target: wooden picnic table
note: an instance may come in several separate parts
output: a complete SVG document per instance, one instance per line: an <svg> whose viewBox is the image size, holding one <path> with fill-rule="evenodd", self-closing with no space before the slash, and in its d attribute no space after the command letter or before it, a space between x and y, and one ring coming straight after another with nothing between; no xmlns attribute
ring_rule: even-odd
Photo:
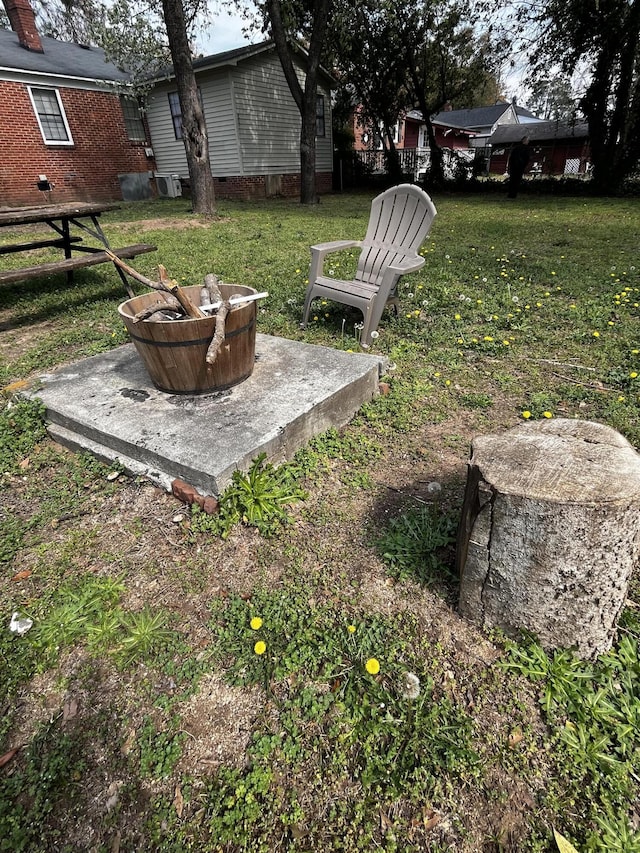
<svg viewBox="0 0 640 853"><path fill-rule="evenodd" d="M120 205L106 202L80 202L17 208L0 208L0 228L9 228L40 223L48 225L56 235L52 238L31 240L0 245L0 255L29 251L45 247L61 248L64 252L64 259L52 262L25 266L16 269L0 270L0 283L10 283L65 271L69 282L75 269L113 261L105 249L122 258L130 259L140 254L157 250L155 246L143 243L112 249L99 221L100 215L107 211L119 209ZM116 265L114 265L130 297L135 296L124 272ZM83 244L85 234L89 235L104 248Z"/></svg>

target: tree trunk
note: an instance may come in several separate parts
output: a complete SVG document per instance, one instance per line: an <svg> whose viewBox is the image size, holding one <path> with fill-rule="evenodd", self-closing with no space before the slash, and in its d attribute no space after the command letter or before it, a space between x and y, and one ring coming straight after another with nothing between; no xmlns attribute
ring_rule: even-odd
<svg viewBox="0 0 640 853"><path fill-rule="evenodd" d="M429 167L426 173L425 184L432 188L442 188L444 185L444 174L443 155L442 150L436 141L432 123L429 119L428 114L424 113L430 153L430 162Z"/></svg>
<svg viewBox="0 0 640 853"><path fill-rule="evenodd" d="M315 99L312 112L309 108L310 104L306 104L303 111L300 144L300 156L301 178L300 200L301 204L317 204L316 169L316 146L315 142L316 126Z"/></svg>
<svg viewBox="0 0 640 853"><path fill-rule="evenodd" d="M162 0L163 11L173 63L182 117L182 129L191 186L192 211L209 217L216 214L214 186L209 157L208 136L204 114L193 69L182 0Z"/></svg>
<svg viewBox="0 0 640 853"><path fill-rule="evenodd" d="M315 204L317 200L316 179L316 108L317 86L320 59L333 0L314 0L313 9L313 29L307 52L304 90L298 79L292 57L297 48L289 40L282 15L281 0L267 0L266 7L272 34L284 74L290 90L301 116L300 151L301 185L300 201L304 204Z"/></svg>
<svg viewBox="0 0 640 853"><path fill-rule="evenodd" d="M611 648L618 618L623 607L632 570L640 563L640 457L626 440L611 428L596 423L560 419L519 426L501 435L482 436L473 440L465 498L459 530L457 562L461 578L459 609L462 615L483 628L498 627L511 636L523 629L536 635L543 646L552 648L576 646L579 655L588 659Z"/></svg>

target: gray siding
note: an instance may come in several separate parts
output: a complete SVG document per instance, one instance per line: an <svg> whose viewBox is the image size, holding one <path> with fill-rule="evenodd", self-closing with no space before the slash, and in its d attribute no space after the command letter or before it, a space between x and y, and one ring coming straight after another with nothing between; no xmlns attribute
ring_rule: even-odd
<svg viewBox="0 0 640 853"><path fill-rule="evenodd" d="M237 175L241 173L232 93L228 72L225 70L198 75L198 84L200 88L207 126L211 166L214 176ZM175 138L167 94L176 90L175 83L167 82L156 87L149 99L147 115L158 173L175 173L185 177L189 174L183 141Z"/></svg>
<svg viewBox="0 0 640 853"><path fill-rule="evenodd" d="M212 174L216 177L270 175L299 173L300 116L283 74L277 55L274 51L248 58L235 67L197 73L197 78L201 93L207 123ZM149 97L147 116L158 173L174 173L186 177L188 172L183 141L175 139L168 101L168 93L176 90L175 83L170 81L159 84ZM332 170L331 105L330 90L321 91L325 98L325 136L317 139L317 171L326 172Z"/></svg>

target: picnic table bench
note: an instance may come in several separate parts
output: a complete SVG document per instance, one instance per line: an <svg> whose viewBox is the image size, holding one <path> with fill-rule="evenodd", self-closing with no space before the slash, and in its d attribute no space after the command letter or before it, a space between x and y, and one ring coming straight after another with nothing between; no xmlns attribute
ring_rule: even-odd
<svg viewBox="0 0 640 853"><path fill-rule="evenodd" d="M130 259L144 253L155 251L157 247L150 244L140 243L115 249L111 248L98 220L102 212L120 208L117 203L71 203L9 209L0 209L0 229L41 223L47 225L58 235L54 238L39 239L0 245L0 255L21 252L47 247L61 248L64 252L64 259L0 271L0 283L12 283L52 274L65 272L70 283L74 270L112 261L111 253L122 259ZM70 233L72 226L90 235L105 248L85 245L82 236ZM123 271L115 264L118 273L130 297L135 296Z"/></svg>

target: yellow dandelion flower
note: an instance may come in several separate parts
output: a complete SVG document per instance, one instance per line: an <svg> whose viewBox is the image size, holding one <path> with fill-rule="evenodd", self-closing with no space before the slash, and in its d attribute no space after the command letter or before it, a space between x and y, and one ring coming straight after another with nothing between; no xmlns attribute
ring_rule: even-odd
<svg viewBox="0 0 640 853"><path fill-rule="evenodd" d="M454 319L457 321L461 320L461 315L458 313L457 312L454 316Z"/></svg>
<svg viewBox="0 0 640 853"><path fill-rule="evenodd" d="M528 410L526 410L522 412L522 416L524 419L528 419L531 418L532 413Z"/></svg>
<svg viewBox="0 0 640 853"><path fill-rule="evenodd" d="M255 616L251 619L250 623L250 627L254 630L258 630L262 627L263 623L263 619L257 616Z"/></svg>
<svg viewBox="0 0 640 853"><path fill-rule="evenodd" d="M351 634L355 633L356 631L356 626L352 624L351 624L347 626L347 631Z"/></svg>
<svg viewBox="0 0 640 853"><path fill-rule="evenodd" d="M370 658L365 662L365 667L368 673L372 675L378 674L380 670L380 665L378 660L374 658Z"/></svg>
<svg viewBox="0 0 640 853"><path fill-rule="evenodd" d="M593 337L598 338L600 335L601 334L597 331L594 331L593 333Z"/></svg>
<svg viewBox="0 0 640 853"><path fill-rule="evenodd" d="M548 411L544 411L543 414L544 417L548 419L552 418L553 416L552 412Z"/></svg>
<svg viewBox="0 0 640 853"><path fill-rule="evenodd" d="M254 650L255 654L260 655L264 654L266 650L266 643L263 641L257 641L254 646Z"/></svg>
<svg viewBox="0 0 640 853"><path fill-rule="evenodd" d="M503 345L506 346L510 346L510 341L505 339L504 341L503 339Z"/></svg>
<svg viewBox="0 0 640 853"><path fill-rule="evenodd" d="M637 378L638 374L636 371L632 371L629 375L631 379L633 379Z"/></svg>

